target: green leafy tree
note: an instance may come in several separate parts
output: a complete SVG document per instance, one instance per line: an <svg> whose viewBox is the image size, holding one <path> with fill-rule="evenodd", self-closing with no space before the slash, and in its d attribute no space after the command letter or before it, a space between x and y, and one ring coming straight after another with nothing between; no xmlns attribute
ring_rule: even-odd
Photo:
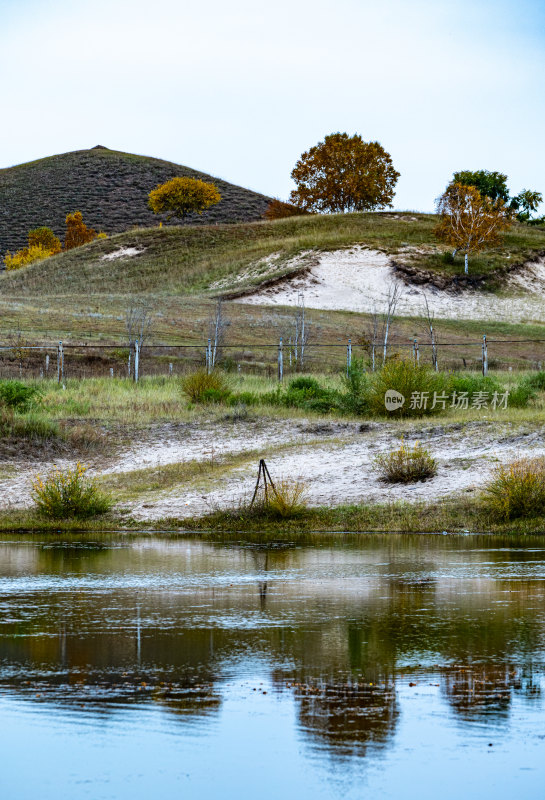
<svg viewBox="0 0 545 800"><path fill-rule="evenodd" d="M489 197L492 201L503 200L506 204L509 200L509 191L507 185L507 176L499 172L484 170L479 170L475 171L463 171L455 172L453 176L452 183L456 183L465 186L473 186L478 190L482 197Z"/></svg>
<svg viewBox="0 0 545 800"><path fill-rule="evenodd" d="M195 179L184 177L176 177L158 186L149 193L149 206L155 214L167 213L167 219L176 218L183 219L191 213L201 214L210 207L220 202L221 196L214 184Z"/></svg>
<svg viewBox="0 0 545 800"><path fill-rule="evenodd" d="M297 188L291 192L290 199L293 204L307 211L316 212L347 212L371 210L391 206L399 174L394 168L390 154L377 142L364 142L359 134L350 137L347 133L333 133L301 155L291 174Z"/></svg>
<svg viewBox="0 0 545 800"><path fill-rule="evenodd" d="M532 213L536 211L540 204L543 200L543 196L540 192L524 189L511 200L511 206L517 213L517 219L522 222L530 222Z"/></svg>

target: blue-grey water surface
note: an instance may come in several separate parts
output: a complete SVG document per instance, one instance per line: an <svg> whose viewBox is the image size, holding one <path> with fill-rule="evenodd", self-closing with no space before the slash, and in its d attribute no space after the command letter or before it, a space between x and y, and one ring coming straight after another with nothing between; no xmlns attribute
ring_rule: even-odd
<svg viewBox="0 0 545 800"><path fill-rule="evenodd" d="M0 793L1 800L147 800L160 797L209 800L332 800L336 798L495 798L542 798L545 794L545 710L543 700L545 665L545 539L524 537L369 535L297 545L259 546L209 543L179 538L3 535L0 539Z"/></svg>

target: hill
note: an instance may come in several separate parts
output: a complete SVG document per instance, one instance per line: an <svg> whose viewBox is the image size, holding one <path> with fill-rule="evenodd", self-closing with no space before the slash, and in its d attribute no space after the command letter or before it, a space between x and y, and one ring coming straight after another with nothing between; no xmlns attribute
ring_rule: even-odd
<svg viewBox="0 0 545 800"><path fill-rule="evenodd" d="M186 176L216 183L222 197L222 201L203 216L193 215L187 219L187 224L210 224L254 221L262 217L270 198L184 166L154 158L110 150L100 145L94 148L54 156L0 170L0 254L25 246L29 230L40 225L50 226L59 237L64 235L66 213L78 210L82 212L86 223L92 227L110 234L123 232L130 228L157 225L158 219L147 207L148 194L156 185L176 176Z"/></svg>
<svg viewBox="0 0 545 800"><path fill-rule="evenodd" d="M287 274L304 270L308 259L320 252L356 246L379 250L393 260L403 280L419 284L431 283L447 290L452 283L464 284L463 258L448 264L433 232L437 218L428 214L398 214L378 213L304 216L269 222L227 225L174 226L133 230L58 255L24 269L4 274L0 280L3 296L30 296L131 294L222 295L241 295L265 283L269 284ZM470 262L470 282L491 287L519 265L543 255L545 251L545 230L516 224L505 235L500 247L477 255Z"/></svg>

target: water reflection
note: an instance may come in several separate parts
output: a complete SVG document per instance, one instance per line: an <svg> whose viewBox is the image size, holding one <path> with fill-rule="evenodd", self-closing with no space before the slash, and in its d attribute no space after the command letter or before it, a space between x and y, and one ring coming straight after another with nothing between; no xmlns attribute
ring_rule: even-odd
<svg viewBox="0 0 545 800"><path fill-rule="evenodd" d="M541 709L545 610L545 550L539 541L513 539L372 536L343 546L263 548L208 544L180 539L116 538L95 543L0 539L0 689L10 696L61 707L96 708L113 715L124 705L159 709L183 726L192 719L219 719L237 698L248 705L272 691L279 702L292 708L297 729L307 742L342 759L395 751L406 690L409 698L438 690L425 701L446 729L451 724L508 725L515 701Z"/></svg>

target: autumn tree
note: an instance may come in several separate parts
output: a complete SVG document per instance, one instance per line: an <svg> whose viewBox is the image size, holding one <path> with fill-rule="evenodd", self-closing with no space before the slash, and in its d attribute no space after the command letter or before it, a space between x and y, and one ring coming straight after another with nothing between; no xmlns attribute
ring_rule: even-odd
<svg viewBox="0 0 545 800"><path fill-rule="evenodd" d="M290 203L287 203L277 199L274 199L270 201L264 214L264 218L268 220L273 220L308 214L308 212Z"/></svg>
<svg viewBox="0 0 545 800"><path fill-rule="evenodd" d="M454 254L459 250L465 253L465 272L467 275L470 254L494 245L500 240L500 234L511 225L511 212L503 199L492 200L488 197L484 196L474 187L454 182L449 185L437 202L437 211L440 216L440 220L435 230L436 236L454 248Z"/></svg>
<svg viewBox="0 0 545 800"><path fill-rule="evenodd" d="M88 227L83 221L82 212L76 211L67 215L66 219L65 250L69 250L75 248L92 241L97 237L97 232L93 229Z"/></svg>
<svg viewBox="0 0 545 800"><path fill-rule="evenodd" d="M210 207L220 202L221 196L214 184L191 178L183 177L176 177L158 186L149 193L149 206L155 214L166 213L167 219L176 218L183 219L191 213L201 214Z"/></svg>
<svg viewBox="0 0 545 800"><path fill-rule="evenodd" d="M62 249L60 240L50 228L46 226L41 226L30 231L28 235L28 248L40 246L49 251L51 255L59 253Z"/></svg>
<svg viewBox="0 0 545 800"><path fill-rule="evenodd" d="M45 259L60 252L61 250L61 242L51 229L45 226L42 226L30 231L28 235L28 246L11 254L9 251L4 258L4 263L7 270L14 270L28 266L37 261Z"/></svg>
<svg viewBox="0 0 545 800"><path fill-rule="evenodd" d="M399 174L394 168L390 154L377 142L364 142L359 134L350 137L347 133L332 133L301 156L291 174L297 188L291 192L290 201L304 210L315 212L343 212L371 210L391 206Z"/></svg>

